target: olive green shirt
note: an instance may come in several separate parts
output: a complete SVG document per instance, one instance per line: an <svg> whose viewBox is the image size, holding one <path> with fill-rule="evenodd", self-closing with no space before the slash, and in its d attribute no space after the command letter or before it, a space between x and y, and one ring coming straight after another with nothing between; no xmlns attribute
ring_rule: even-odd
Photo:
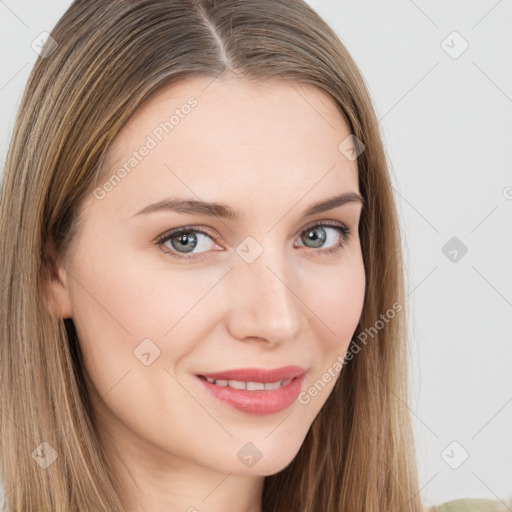
<svg viewBox="0 0 512 512"><path fill-rule="evenodd" d="M512 512L512 503L508 503L496 500L471 498L464 498L450 501L433 507L428 510L428 512Z"/></svg>

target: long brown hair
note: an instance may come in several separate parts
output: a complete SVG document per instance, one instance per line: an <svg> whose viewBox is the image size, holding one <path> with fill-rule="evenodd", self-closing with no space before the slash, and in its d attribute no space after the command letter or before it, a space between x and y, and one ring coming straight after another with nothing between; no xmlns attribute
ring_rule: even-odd
<svg viewBox="0 0 512 512"><path fill-rule="evenodd" d="M44 283L52 269L52 261L45 249L50 240L63 258L75 234L82 199L96 187L101 163L113 139L130 117L156 90L190 76L216 77L227 71L253 81L272 79L311 84L331 95L354 135L365 145L358 159L359 187L365 201L359 228L366 275L366 292L362 315L350 347L355 357L345 366L327 402L314 421L296 457L285 469L264 479L263 507L267 512L421 511L407 397L405 304L400 232L388 168L375 113L364 81L354 61L331 28L302 0L95 0L75 0L54 28L44 54L35 64L22 99L6 161L0 208L1 279L0 366L1 406L0 462L5 498L11 512L93 510L122 511L117 480L101 450L82 373L79 345L72 319L59 319L49 314L44 298ZM381 316L398 305L399 312L383 326L375 327ZM55 459L46 469L34 461Z"/></svg>

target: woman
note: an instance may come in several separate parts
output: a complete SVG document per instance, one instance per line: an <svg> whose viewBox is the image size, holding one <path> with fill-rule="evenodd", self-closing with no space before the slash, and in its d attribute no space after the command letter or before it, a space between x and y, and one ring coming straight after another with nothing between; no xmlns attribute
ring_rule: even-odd
<svg viewBox="0 0 512 512"><path fill-rule="evenodd" d="M216 2L200 0L75 1L56 25L32 73L22 101L4 172L0 218L3 286L1 294L1 472L9 510L196 511L277 512L422 511L407 404L405 309L398 221L378 125L364 81L346 49L325 22L300 0L267 0Z"/></svg>

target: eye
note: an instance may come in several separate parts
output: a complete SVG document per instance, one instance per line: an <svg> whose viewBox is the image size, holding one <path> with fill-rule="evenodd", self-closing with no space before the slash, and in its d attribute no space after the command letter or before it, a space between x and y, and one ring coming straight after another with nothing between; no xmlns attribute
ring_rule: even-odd
<svg viewBox="0 0 512 512"><path fill-rule="evenodd" d="M307 247L315 249L323 247L326 241L329 248L318 251L313 251L324 255L337 253L342 250L348 241L351 230L342 224L341 223L323 222L311 226L302 232L300 238Z"/></svg>
<svg viewBox="0 0 512 512"><path fill-rule="evenodd" d="M208 251L208 245L215 245L215 237L204 230L194 227L188 227L178 228L159 236L155 244L165 247L166 251L173 257L184 259L191 259L195 258L194 254L200 254ZM349 238L351 230L342 224L337 222L321 222L313 225L300 232L300 239L303 244L315 253L324 255L337 253L342 250ZM331 247L317 251L327 243Z"/></svg>
<svg viewBox="0 0 512 512"><path fill-rule="evenodd" d="M189 227L174 229L171 232L165 233L158 239L157 244L171 250L170 254L175 257L182 257L179 255L185 255L184 258L190 258L190 256L186 256L187 253L191 253L196 248L208 250L208 239L213 242L211 235L201 229ZM170 243L170 246L165 244Z"/></svg>

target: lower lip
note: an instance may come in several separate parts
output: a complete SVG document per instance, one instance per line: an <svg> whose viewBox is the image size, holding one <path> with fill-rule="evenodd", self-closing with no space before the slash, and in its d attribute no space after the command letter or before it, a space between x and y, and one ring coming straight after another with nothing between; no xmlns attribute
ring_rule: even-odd
<svg viewBox="0 0 512 512"><path fill-rule="evenodd" d="M209 392L223 403L241 412L257 415L263 415L277 413L290 406L296 399L301 389L305 377L305 373L300 376L295 378L287 385L275 390L265 390L251 391L235 389L228 387L218 386L209 382L203 378L197 377Z"/></svg>

